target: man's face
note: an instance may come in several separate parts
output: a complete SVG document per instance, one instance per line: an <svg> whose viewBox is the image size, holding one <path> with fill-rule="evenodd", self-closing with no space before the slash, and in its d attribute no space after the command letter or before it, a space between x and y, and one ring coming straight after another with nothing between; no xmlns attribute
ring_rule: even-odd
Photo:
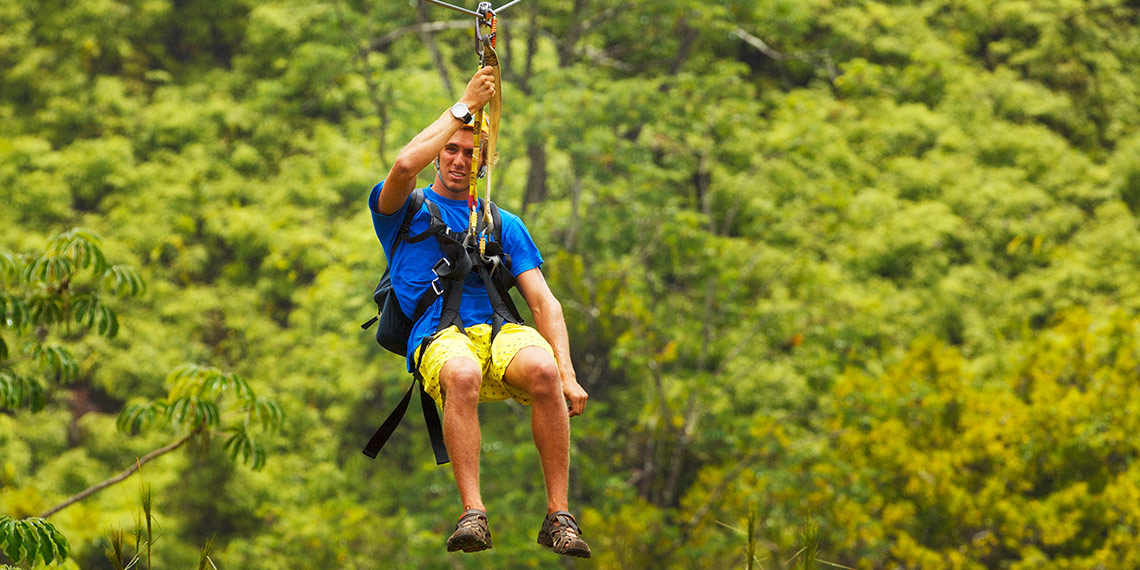
<svg viewBox="0 0 1140 570"><path fill-rule="evenodd" d="M439 155L439 177L449 189L467 189L471 170L471 163L473 155L473 130L466 128L462 128L453 135Z"/></svg>

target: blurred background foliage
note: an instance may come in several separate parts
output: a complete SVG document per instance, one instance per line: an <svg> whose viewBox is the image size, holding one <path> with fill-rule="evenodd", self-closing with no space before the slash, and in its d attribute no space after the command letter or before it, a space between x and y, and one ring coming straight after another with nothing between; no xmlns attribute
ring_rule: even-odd
<svg viewBox="0 0 1140 570"><path fill-rule="evenodd" d="M1140 472L1137 443L1140 275L1140 3L1128 0L988 0L860 1L528 0L506 11L499 23L505 106L495 200L523 216L546 257L544 272L566 310L577 374L591 396L589 412L573 422L572 501L602 568L728 568L793 566L809 529L818 527L818 559L855 568L1078 568L1139 566ZM39 386L0 399L0 515L33 517L169 441L170 434L118 432L115 418L133 401L161 401L171 388L167 375L187 363L235 375L281 408L280 430L258 437L264 469L229 460L222 442L168 455L143 467L163 534L153 556L158 568L194 568L207 541L220 568L520 568L555 562L533 543L545 504L525 409L506 403L484 413L483 482L497 542L490 554L458 558L441 547L460 510L448 468L436 468L416 413L377 462L359 450L407 385L403 364L356 327L375 310L369 296L384 263L364 201L402 145L456 99L475 67L471 26L438 6L368 0L7 0L0 5L0 271L3 276L0 373L5 386ZM70 565L104 569L108 527L129 525L138 499L128 488L101 493L50 518L72 544ZM56 274L23 271L67 237L96 244L104 260L72 263L81 283L60 289ZM38 321L20 311L38 292L57 297L60 321ZM87 299L83 322L61 290Z"/></svg>

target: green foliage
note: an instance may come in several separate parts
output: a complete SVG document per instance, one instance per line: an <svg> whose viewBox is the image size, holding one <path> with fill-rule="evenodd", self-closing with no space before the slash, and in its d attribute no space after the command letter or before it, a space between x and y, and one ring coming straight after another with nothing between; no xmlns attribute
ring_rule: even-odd
<svg viewBox="0 0 1140 570"><path fill-rule="evenodd" d="M122 432L136 433L160 423L172 427L179 432L199 435L204 442L215 430L229 434L223 444L233 459L249 464L255 471L265 466L266 450L263 444L254 440L249 431L251 427L258 427L265 432L273 432L280 428L284 420L284 413L279 405L270 400L258 397L243 378L212 367L185 365L173 371L168 377L169 392L165 398L129 403L119 415L117 425ZM240 419L235 422L226 419L236 414Z"/></svg>
<svg viewBox="0 0 1140 570"><path fill-rule="evenodd" d="M62 561L68 557L71 551L70 544L51 522L40 518L32 518L17 520L4 514L0 519L0 547L9 559L17 563L22 561L34 567L41 561L45 566L57 561Z"/></svg>
<svg viewBox="0 0 1140 570"><path fill-rule="evenodd" d="M153 495L149 485L142 483L140 478L140 503L133 530L128 537L122 528L115 528L108 531L108 540L104 545L104 554L115 570L124 570L137 566L141 568L144 559L148 568L153 568L151 561L153 554L153 547L158 537L155 533L156 522L153 511ZM133 539L133 544L128 544L128 539Z"/></svg>
<svg viewBox="0 0 1140 570"><path fill-rule="evenodd" d="M774 466L799 476L784 481L762 470L737 484L745 494L800 494L803 507L817 514L821 541L804 536L804 543L821 545L820 556L834 551L836 563L865 568L867 560L884 560L905 566L945 565L964 568L993 566L1012 559L1080 566L1122 564L1121 554L1132 551L1136 540L1127 529L1134 515L1118 501L1138 491L1135 467L1140 450L1127 435L1136 427L1119 412L1134 405L1136 350L1140 321L1120 313L1098 316L1078 310L1069 312L1035 338L1009 343L1007 361L997 366L968 362L959 351L933 339L917 342L898 364L875 376L851 369L838 380L833 398L822 404L819 415L826 421L825 444L798 449L786 441L774 441L780 450ZM791 549L796 543L771 533L769 543ZM776 529L796 522L778 511L768 515L779 520Z"/></svg>
<svg viewBox="0 0 1140 570"><path fill-rule="evenodd" d="M15 408L26 407L34 411L42 410L46 401L43 386L34 379L14 374L7 370L0 370L0 404L7 408Z"/></svg>
<svg viewBox="0 0 1140 570"><path fill-rule="evenodd" d="M154 511L154 498L151 487L140 480L140 490L138 510L132 531L129 535L120 527L110 529L104 547L105 556L115 570L125 570L136 567L143 568L144 561L147 569L154 568L154 545L162 535ZM209 555L213 547L213 538L201 548L198 565L199 570L203 570L208 565L216 570L216 567Z"/></svg>
<svg viewBox="0 0 1140 570"><path fill-rule="evenodd" d="M27 407L38 412L45 404L46 390L41 378L47 376L63 384L75 380L80 374L79 362L70 347L54 340L50 333L54 331L62 338L73 339L86 330L108 338L115 338L120 328L114 309L103 300L103 294L121 297L137 297L145 291L143 280L136 270L126 265L111 265L106 261L99 237L87 229L76 228L56 235L49 239L41 252L20 255L0 250L0 280L4 287L0 294L0 405L8 409ZM8 338L21 349L13 354ZM74 330L73 325L81 326L81 331ZM30 362L36 366L27 366L21 362Z"/></svg>
<svg viewBox="0 0 1140 570"><path fill-rule="evenodd" d="M1122 353L1106 347L1133 336L1124 316L1140 310L1140 161L1140 43L1133 2L967 0L886 2L760 0L756 2L528 0L503 13L499 40L505 104L494 200L523 217L544 254L544 275L565 309L578 378L591 394L590 411L575 420L573 501L601 568L794 566L816 551L816 566L1022 567L1128 565L1101 553L1137 551L1130 537L1135 455L1117 424L1130 427ZM82 474L115 469L174 434L222 442L216 455L194 455L211 477L179 478L186 456L153 464L157 501L171 500L158 567L202 566L201 540L218 533L212 555L223 568L370 568L379 559L410 567L528 567L550 562L528 540L544 504L526 411L506 404L484 413L483 485L496 528L495 558L448 559L438 543L458 512L448 471L432 469L418 422L410 421L383 461L364 463L358 449L402 392L404 365L351 330L368 316L369 293L383 263L363 202L402 146L453 102L474 68L469 23L419 26L454 14L435 6L351 0L14 2L0 12L0 376L0 422L19 427L37 409L45 430L0 430L0 505L29 514L90 484ZM100 566L88 510L59 519L86 565ZM745 520L745 507L757 513L754 541L717 522ZM119 428L138 437L110 446L112 415ZM270 392L256 396L242 377L268 379ZM98 497L91 511L118 513L110 498ZM235 470L222 453L261 470Z"/></svg>

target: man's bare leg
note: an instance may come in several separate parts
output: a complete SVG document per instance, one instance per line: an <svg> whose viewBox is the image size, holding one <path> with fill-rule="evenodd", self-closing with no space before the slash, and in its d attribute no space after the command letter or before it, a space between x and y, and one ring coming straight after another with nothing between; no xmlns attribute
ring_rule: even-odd
<svg viewBox="0 0 1140 570"><path fill-rule="evenodd" d="M569 447L569 410L556 363L553 357L542 348L528 347L519 351L506 370L505 379L511 385L525 389L532 399L532 432L542 465L547 494L547 515L538 534L538 543L561 555L588 558L592 555L589 546L580 536L581 532L573 515L568 512Z"/></svg>
<svg viewBox="0 0 1140 570"><path fill-rule="evenodd" d="M532 433L539 455L542 467L548 503L547 514L568 509L569 449L570 428L567 403L562 391L560 378L555 360L549 353L539 347L527 347L519 351L506 369L504 380L511 385L525 390L531 397Z"/></svg>
<svg viewBox="0 0 1140 570"><path fill-rule="evenodd" d="M440 384L445 398L443 426L445 443L448 450L461 500L464 505L464 512L457 523L455 532L447 539L447 551L475 552L491 548L492 544L485 508L482 502L479 484L479 470L481 435L477 409L482 378L480 368L474 360L462 357L450 359L440 370Z"/></svg>
<svg viewBox="0 0 1140 570"><path fill-rule="evenodd" d="M486 510L481 498L479 478L481 435L477 408L482 377L479 365L469 358L455 358L445 363L440 372L440 383L445 399L443 414L444 441L447 448L464 510L475 509Z"/></svg>

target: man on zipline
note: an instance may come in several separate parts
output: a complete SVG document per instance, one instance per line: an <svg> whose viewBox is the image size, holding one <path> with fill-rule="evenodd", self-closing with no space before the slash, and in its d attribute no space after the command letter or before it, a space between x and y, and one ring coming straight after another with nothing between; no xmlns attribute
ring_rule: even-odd
<svg viewBox="0 0 1140 570"><path fill-rule="evenodd" d="M423 387L443 408L443 439L450 457L464 511L447 543L448 551L474 552L492 547L485 504L480 495L479 472L481 441L477 404L511 398L531 408L531 425L543 472L547 498L547 511L537 541L561 554L589 558L590 550L568 508L569 450L569 418L585 412L588 395L578 383L570 357L567 331L560 303L551 292L541 272L542 257L520 218L501 210L501 246L520 291L532 313L535 328L506 321L492 338L493 310L485 282L473 270L464 280L457 314L462 326L439 326L445 300L439 297L414 324L408 342L408 366L422 375ZM400 151L387 177L372 189L369 201L375 231L388 257L393 291L407 315L442 278L443 247L433 238L395 244L419 172L433 162L437 173L433 183L423 190L425 202L413 216L408 236L429 231L433 216L428 203L434 203L447 228L462 235L470 225L469 195L473 159L484 165L486 156L474 157L472 110L484 107L496 92L490 65L475 72L458 103L425 128ZM484 121L481 132L489 130Z"/></svg>

